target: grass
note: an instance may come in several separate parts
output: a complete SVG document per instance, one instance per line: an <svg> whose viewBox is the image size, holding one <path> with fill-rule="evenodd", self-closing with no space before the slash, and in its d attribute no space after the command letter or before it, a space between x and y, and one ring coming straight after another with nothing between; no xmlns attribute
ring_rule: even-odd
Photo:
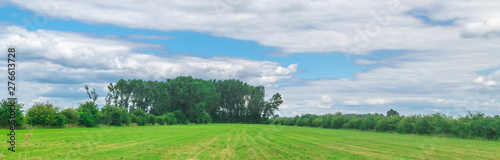
<svg viewBox="0 0 500 160"><path fill-rule="evenodd" d="M27 159L132 159L132 154L135 159L497 159L500 155L500 142L440 137L369 132L350 130L342 130L287 126L240 124L211 124L207 125L140 126L128 127L73 128L65 129L35 129L29 139L29 145L26 149ZM24 159L24 145L22 141L29 130L16 130L17 141L15 154L8 151L9 145L4 142L2 146L4 158L9 159ZM1 134L6 135L9 130L0 130ZM5 141L9 138L5 136Z"/></svg>

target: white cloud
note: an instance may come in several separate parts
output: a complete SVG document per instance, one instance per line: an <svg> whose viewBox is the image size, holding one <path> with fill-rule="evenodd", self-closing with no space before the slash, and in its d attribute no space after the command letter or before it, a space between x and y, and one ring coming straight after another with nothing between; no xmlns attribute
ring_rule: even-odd
<svg viewBox="0 0 500 160"><path fill-rule="evenodd" d="M390 100L389 100L382 98L377 98L375 99L367 99L366 102L367 104L372 105L381 105L391 103L393 102Z"/></svg>
<svg viewBox="0 0 500 160"><path fill-rule="evenodd" d="M496 82L494 81L488 81L483 84L486 86L495 86L496 84Z"/></svg>
<svg viewBox="0 0 500 160"><path fill-rule="evenodd" d="M58 81L65 81L66 83L88 81L107 81L110 77L131 78L136 78L162 80L182 75L188 76L191 75L197 77L209 79L232 79L232 78L244 80L254 85L264 85L276 82L285 79L292 78L297 71L297 64L292 64L286 67L281 66L279 63L267 61L258 61L244 58L226 57L221 57L203 58L187 56L176 56L164 57L133 52L133 50L143 47L159 47L152 45L116 40L93 38L78 34L52 31L40 30L33 32L23 30L17 27L7 27L8 33L0 34L4 41L0 40L1 43L13 46L17 46L25 54L21 56L27 60L20 64L19 69L30 72L22 75L29 80Z"/></svg>
<svg viewBox="0 0 500 160"><path fill-rule="evenodd" d="M20 54L17 58L17 78L22 81L18 82L20 87L19 91L20 99L33 99L38 100L42 97L49 98L56 103L67 106L86 100L86 93L82 88L86 83L92 88L97 88L101 97L105 97L105 86L122 78L127 79L163 80L180 76L190 76L207 79L239 79L253 85L267 85L292 78L297 71L297 64L292 64L288 66L283 66L277 62L263 61L234 57L220 57L202 58L198 57L174 55L167 57L139 53L134 51L140 48L154 48L160 46L113 39L99 38L93 38L85 35L67 32L40 30L33 32L24 30L19 27L0 27L0 45L15 47ZM6 70L6 66L0 68ZM104 103L103 99L98 99Z"/></svg>
<svg viewBox="0 0 500 160"><path fill-rule="evenodd" d="M484 79L481 75L480 77L479 77L475 79L474 78L474 83L478 83L477 84L483 83Z"/></svg>
<svg viewBox="0 0 500 160"><path fill-rule="evenodd" d="M355 100L347 100L349 101L344 101L343 105L360 105L360 102Z"/></svg>
<svg viewBox="0 0 500 160"><path fill-rule="evenodd" d="M347 0L338 1L328 0L309 1L293 0L265 0L228 2L224 0L202 1L164 1L156 0L147 2L114 0L104 2L95 0L89 1L56 1L57 8L50 12L55 18L70 19L99 24L111 24L124 27L169 31L180 30L187 30L244 40L256 41L263 45L277 47L284 53L317 52L346 52L343 48L347 47L350 52L362 54L371 50L382 49L427 49L441 45L434 42L438 40L454 40L461 34L481 36L496 33L497 20L493 19L498 11L499 3L486 0L470 2L440 1L409 1L393 0L389 1ZM406 14L411 11L421 11L432 20L437 21L456 20L456 26L445 27L428 25L420 19ZM22 1L18 0L11 0L17 5L43 14L48 11L41 6L49 2L38 0ZM488 20L484 23L476 24L481 17Z"/></svg>
<svg viewBox="0 0 500 160"><path fill-rule="evenodd" d="M500 2L488 0L466 1L438 1L432 0L410 1L400 1L399 12L392 13L387 7L390 1L354 0L335 1L331 0L306 1L296 0L264 0L231 2L227 1L150 1L146 2L122 1L69 1L59 2L60 6L55 17L100 24L109 24L125 27L167 31L186 30L243 40L255 41L263 45L276 47L285 54L307 52L347 52L351 54L365 55L378 50L405 50L399 56L378 58L354 57L354 64L376 66L369 70L356 73L352 79L332 79L304 80L292 85L269 86L268 91L282 93L286 97L283 113L290 115L307 112L319 113L340 111L353 112L384 112L390 107L406 108L403 114L432 112L438 105L440 111L449 112L456 110L476 110L499 114L500 108L490 100L498 100L499 89L495 86L500 76L500 70L492 73L492 78L486 78L476 72L498 67L500 44L498 25ZM55 79L67 78L73 81L88 78L80 73L91 72L90 77L123 76L143 78L159 79L181 74L192 74L208 78L238 78L254 84L267 84L289 79L297 72L297 64L282 66L278 63L226 57L203 58L182 56L173 58L135 53L131 49L145 47L158 47L150 44L143 44L104 39L97 39L69 33L44 31L10 34L0 31L3 35L11 35L0 40L26 46L26 51L32 53L32 59L42 58L47 61L33 61L49 71L34 72L26 77L48 81L47 77L61 71L66 75ZM15 4L33 11L43 13L39 0L24 1L14 0ZM323 96L331 97L331 102L342 102L339 107L324 102ZM389 12L386 23L381 23L376 16ZM485 93L479 92L485 86L493 91ZM416 13L429 19L424 20L409 13ZM448 23L443 25L437 25L432 22ZM90 65L100 69L85 68Z"/></svg>
<svg viewBox="0 0 500 160"><path fill-rule="evenodd" d="M332 103L333 102L331 97L328 95L323 95L321 98L321 102L326 103Z"/></svg>
<svg viewBox="0 0 500 160"><path fill-rule="evenodd" d="M475 22L467 23L465 24L461 35L462 37L471 38L479 37L490 38L500 38L500 19L489 19L489 20L481 22Z"/></svg>

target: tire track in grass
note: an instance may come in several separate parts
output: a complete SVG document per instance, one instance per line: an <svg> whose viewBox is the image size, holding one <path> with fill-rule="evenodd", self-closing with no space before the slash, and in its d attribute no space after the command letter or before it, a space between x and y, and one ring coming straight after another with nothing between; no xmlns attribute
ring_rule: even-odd
<svg viewBox="0 0 500 160"><path fill-rule="evenodd" d="M234 140L235 144L235 151L234 151L236 156L238 157L234 159L243 159L247 158L247 153L240 149L241 148L243 147L240 147L243 142L241 136L241 132L242 132L241 128L238 127L238 128L235 132Z"/></svg>
<svg viewBox="0 0 500 160"><path fill-rule="evenodd" d="M355 141L357 140L353 141L348 139L344 139L340 140L338 138L330 136L322 136L322 138L316 138L320 136L304 136L303 134L299 134L298 137L308 138L312 139L316 141L315 144L327 147L328 146L334 147L334 148L360 154L362 153L367 154L365 153L372 153L367 155L371 156L378 155L382 157L386 157L389 155L394 155L394 154L398 155L393 148L387 148L387 146L391 146L380 142L373 143L369 143L370 145L356 143L359 142L363 142L363 140ZM320 143L318 142L324 142L326 139L329 143L328 144ZM361 150L364 152L357 152ZM342 146L343 147L338 147L338 146ZM418 157L421 158L425 158L423 157ZM410 158L412 157L407 157Z"/></svg>
<svg viewBox="0 0 500 160"><path fill-rule="evenodd" d="M273 149L278 153L284 152L287 155L291 157L284 157L284 155L280 154L279 153L278 157L285 158L292 158L303 157L307 157L307 155L298 151L292 148L287 148L282 146L279 142L285 142L283 141L278 141L274 142L274 143L269 140L268 140L261 136L266 134L261 134L262 133L265 131L267 131L269 130L263 129L258 129L260 132L253 135L257 135L257 138L263 141L256 141L259 142L263 146L267 146L272 148ZM291 144L287 144L290 146L294 146L295 148L299 148L300 146L295 145ZM274 132L270 132L266 133L270 135L275 133ZM273 155L277 155L272 153L271 153ZM257 132L257 129L254 131ZM274 135L272 136L275 137Z"/></svg>
<svg viewBox="0 0 500 160"><path fill-rule="evenodd" d="M259 157L258 155L254 148L250 147L246 138L248 135L246 133L246 128L243 128L242 135L241 134L244 143L246 147L248 150L249 152L250 150L253 155L252 159L260 159L260 155Z"/></svg>
<svg viewBox="0 0 500 160"><path fill-rule="evenodd" d="M449 157L447 154L435 152L438 151L445 151L445 149L441 149L438 147L428 148L416 147L406 144L407 145L403 145L400 143L395 143L399 141L389 141L366 139L352 138L348 138L350 139L349 144L344 142L346 141L338 142L336 143L342 143L345 145L356 147L368 148L374 151L384 152L384 153L396 156L411 158L411 157L416 156L413 158L435 158L437 157L445 159ZM407 153L411 151L430 151L428 150L433 151L432 157L428 155L430 154L402 154L401 150L402 151L408 151ZM394 152L396 146L400 148L397 148L398 152ZM325 135L325 139L329 139L330 137ZM389 133L379 133L381 134L385 134L390 135ZM366 145L366 142L369 142L369 146ZM406 150L400 149L402 148L400 147L408 149ZM310 136L313 138L316 136ZM419 137L422 138L426 138L424 137ZM431 142L434 143L438 143L436 142ZM350 145L350 144L354 144L355 145ZM333 140L336 141L338 140Z"/></svg>
<svg viewBox="0 0 500 160"><path fill-rule="evenodd" d="M260 155L259 157L264 157L264 159L269 159L269 156L268 158L267 154L264 153L262 149L263 147L258 145L253 137L253 134L247 134L250 132L247 132L246 128L245 131L245 136L248 137L250 143L252 143L252 147L256 148L256 151L257 149Z"/></svg>
<svg viewBox="0 0 500 160"><path fill-rule="evenodd" d="M384 155L393 153L392 150L387 151L385 150L374 149L370 147L359 146L346 143L346 141L340 141L324 139L317 138L314 136L309 136L297 135L300 137L312 139L316 141L316 142L311 142L317 145L325 146L326 145L322 143L318 143L317 141L323 142L326 140L328 140L327 143L328 141L327 145L332 145L336 148L338 148L347 151L351 151L358 152L355 150L363 150L369 152L375 153L378 152L382 152ZM342 147L337 147L339 146L344 146ZM335 144L337 145L334 145Z"/></svg>
<svg viewBox="0 0 500 160"><path fill-rule="evenodd" d="M266 130L262 129L258 131L260 131L263 133L258 133L260 139L269 144L275 146L277 146L277 148L275 147L277 151L282 151L286 150L288 155L293 156L293 158L300 159L308 158L311 159L311 155L313 155L317 153L315 152L311 152L311 150L309 144L305 145L300 145L302 144L300 143L305 144L301 141L294 140L288 137L294 135L288 135L292 132L285 132L281 130L283 129L279 129L279 132L276 132L276 129L268 129L270 130L264 129ZM264 136L266 135L270 137L271 138L266 139ZM328 156L331 153L327 153ZM314 158L318 158L316 155Z"/></svg>
<svg viewBox="0 0 500 160"><path fill-rule="evenodd" d="M229 137L231 134L231 132L227 132L226 134L220 134L220 133L216 136L207 142L203 142L196 144L196 147L189 152L188 153L186 156L193 153L195 154L189 157L193 157L190 159L197 159L198 157L204 150L201 149L206 149L206 146L208 146L212 144L216 141L222 136L228 135Z"/></svg>
<svg viewBox="0 0 500 160"><path fill-rule="evenodd" d="M394 143L398 141L384 141L368 139L361 139L354 137L352 138L348 137L350 143L348 144L345 139L340 141L334 137L328 136L321 134L324 139L315 138L321 136L308 136L306 137L318 140L323 140L327 139L332 141L329 142L334 142L341 145L349 146L357 148L366 148L373 151L378 152L383 152L389 155L392 155L396 157L417 158L437 158L437 157L445 159L449 157L443 153L439 153L435 151L445 151L445 149L439 149L439 147L433 147L432 151L434 151L432 155L426 154L401 154L401 148L398 148L398 152L395 152L394 146L404 147L409 149L404 151L409 151L407 153L411 151L428 151L429 148L425 149L427 148L409 146L405 145L401 145L401 143ZM366 145L366 142L369 142L369 146ZM386 133L378 133L381 134L390 134ZM353 143L355 145L349 145ZM301 136L304 134L300 134Z"/></svg>
<svg viewBox="0 0 500 160"><path fill-rule="evenodd" d="M281 136L290 140L293 140L299 144L300 144L307 147L312 149L306 150L306 151L311 153L309 150L316 151L312 153L316 157L322 157L326 155L331 155L330 157L335 155L328 151L323 149L323 148L327 147L318 143L311 142L311 140L316 140L316 138L314 138L308 134L308 136L303 136L302 134L298 134L294 132L290 131L285 133L293 133L293 135L291 134L284 134ZM355 154L363 157L368 158L371 156L368 156L362 152L354 150L338 147L343 145L342 143L338 146L333 146L335 150L335 151L349 155ZM324 139L320 139L318 140L324 141ZM318 153L318 151L324 152L322 153ZM378 155L383 155L381 154L375 153Z"/></svg>
<svg viewBox="0 0 500 160"><path fill-rule="evenodd" d="M220 155L222 155L221 159L230 159L227 157L233 157L233 153L232 153L230 148L230 144L233 134L235 131L235 129L232 129L228 137L226 144L226 148L220 151Z"/></svg>

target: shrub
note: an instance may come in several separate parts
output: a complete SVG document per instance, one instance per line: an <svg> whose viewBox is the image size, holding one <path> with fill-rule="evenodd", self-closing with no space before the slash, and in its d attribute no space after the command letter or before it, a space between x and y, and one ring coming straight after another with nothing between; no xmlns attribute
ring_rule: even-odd
<svg viewBox="0 0 500 160"><path fill-rule="evenodd" d="M80 116L79 124L88 127L93 127L100 123L100 121L99 123L100 118L98 114L99 113L97 105L94 102L88 101L87 102L80 104L79 109L78 107L77 111Z"/></svg>
<svg viewBox="0 0 500 160"><path fill-rule="evenodd" d="M376 131L381 132L385 132L389 130L389 122L390 124L389 118L385 117L386 118L382 118L378 120L374 128L375 128Z"/></svg>
<svg viewBox="0 0 500 160"><path fill-rule="evenodd" d="M105 105L101 110L102 116L103 116L101 120L103 124L116 126L120 126L126 124L127 124L128 115L126 110L123 108L112 105Z"/></svg>
<svg viewBox="0 0 500 160"><path fill-rule="evenodd" d="M76 110L72 108L67 108L65 109L61 111L60 110L60 114L64 115L66 117L68 124L78 124L79 119L80 121L80 116Z"/></svg>
<svg viewBox="0 0 500 160"><path fill-rule="evenodd" d="M153 125L157 123L157 120L155 116L151 114L148 114L147 119L148 117L148 123L152 125Z"/></svg>
<svg viewBox="0 0 500 160"><path fill-rule="evenodd" d="M165 123L170 124L168 125L177 124L180 122L176 117L174 114L175 113L166 113L165 116Z"/></svg>
<svg viewBox="0 0 500 160"><path fill-rule="evenodd" d="M413 116L409 116L404 118L398 123L396 130L398 133L408 134L413 133L414 129L415 117Z"/></svg>
<svg viewBox="0 0 500 160"><path fill-rule="evenodd" d="M424 118L418 118L415 123L414 126L414 133L419 134L428 134L430 133L430 129L431 127L429 121L428 122L427 118L423 117Z"/></svg>
<svg viewBox="0 0 500 160"><path fill-rule="evenodd" d="M173 112L172 112L175 116L175 117L178 121L178 123L188 124L190 123L188 119L186 117L182 112L183 111L177 110Z"/></svg>
<svg viewBox="0 0 500 160"><path fill-rule="evenodd" d="M24 125L25 119L25 118L21 110L24 105L25 104L16 103L18 102L12 101L2 100L0 110L0 117L1 121L0 122L0 127L4 127L9 128L11 124L10 122L9 124L11 113L11 109L9 106L9 104L15 104L14 111L14 113L16 117L16 121L15 123L17 128L22 126L23 123Z"/></svg>
<svg viewBox="0 0 500 160"><path fill-rule="evenodd" d="M137 123L138 125L143 126L147 124L148 122L149 124L149 118L145 112L141 109L137 109L133 110L130 114L131 118L131 122L133 123Z"/></svg>
<svg viewBox="0 0 500 160"><path fill-rule="evenodd" d="M60 113L57 113L56 116L56 122L52 125L56 127L61 127L65 125L66 124L68 124L68 120L66 116Z"/></svg>
<svg viewBox="0 0 500 160"><path fill-rule="evenodd" d="M56 119L58 112L59 108L54 106L50 103L46 102L48 103L35 103L27 112L28 120L28 124L36 126L36 125L41 126L49 127L50 126L56 126L58 119ZM62 123L62 117L59 117L59 119Z"/></svg>
<svg viewBox="0 0 500 160"><path fill-rule="evenodd" d="M318 118L314 118L311 124L313 128L314 127L321 127L322 126L322 122L323 122L321 117L316 117Z"/></svg>
<svg viewBox="0 0 500 160"><path fill-rule="evenodd" d="M158 116L157 115L156 120L159 125L162 125L166 123L165 121L166 117L165 115L160 115L162 116Z"/></svg>
<svg viewBox="0 0 500 160"><path fill-rule="evenodd" d="M198 120L198 123L211 123L212 121L212 119L208 113L204 113Z"/></svg>
<svg viewBox="0 0 500 160"><path fill-rule="evenodd" d="M338 129L342 128L345 122L344 117L340 112L337 112L333 118L332 119L331 124L331 128Z"/></svg>
<svg viewBox="0 0 500 160"><path fill-rule="evenodd" d="M344 124L344 128L351 129L358 129L361 124L361 119L354 117L352 117L348 122Z"/></svg>

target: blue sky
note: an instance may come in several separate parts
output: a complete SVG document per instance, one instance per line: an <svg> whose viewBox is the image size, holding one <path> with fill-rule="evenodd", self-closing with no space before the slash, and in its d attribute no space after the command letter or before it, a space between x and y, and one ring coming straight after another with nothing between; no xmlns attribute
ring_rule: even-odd
<svg viewBox="0 0 500 160"><path fill-rule="evenodd" d="M111 1L104 3L98 1L76 2L54 0L46 1L31 0L27 2L13 1L0 1L0 45L5 46L14 46L24 54L19 57L20 100L28 106L36 102L49 101L61 107L74 107L87 98L82 86L87 83L102 95L106 94L105 86L121 78L132 79L136 78L158 80L184 75L207 79L241 79L253 85L265 85L269 96L278 91L284 96L285 101L280 110L281 116L291 116L304 113L325 114L340 111L346 113L383 113L392 108L404 114L422 114L439 112L456 115L464 114L467 110L496 114L500 113L500 100L498 96L500 72L498 49L500 33L500 14L485 14L498 12L497 8L500 4L487 5L483 3L438 1L434 2L410 2L395 0L374 2L365 0L339 2L326 0L316 1L254 1L242 0L229 2L222 0L185 2L181 1L138 3L126 1ZM97 102L105 102L101 97Z"/></svg>
<svg viewBox="0 0 500 160"><path fill-rule="evenodd" d="M295 76L302 79L335 78L352 78L353 73L366 69L365 66L356 65L347 60L342 53L302 53L286 56L272 55L278 49L274 47L260 45L255 42L215 36L209 34L190 31L164 31L141 29L134 29L105 24L88 24L83 22L72 20L54 19L49 21L46 25L39 27L34 27L26 26L22 17L31 18L36 14L33 11L25 10L12 6L5 6L0 8L2 11L1 21L11 22L28 30L33 31L39 29L83 33L98 37L111 37L128 40L162 45L162 47L154 50L141 50L141 52L153 54L161 56L169 56L173 54L185 54L202 57L224 56L233 57L240 57L265 61L275 61L287 66L296 63L300 63L299 71ZM146 35L171 37L171 39L146 39L130 37L130 35Z"/></svg>

